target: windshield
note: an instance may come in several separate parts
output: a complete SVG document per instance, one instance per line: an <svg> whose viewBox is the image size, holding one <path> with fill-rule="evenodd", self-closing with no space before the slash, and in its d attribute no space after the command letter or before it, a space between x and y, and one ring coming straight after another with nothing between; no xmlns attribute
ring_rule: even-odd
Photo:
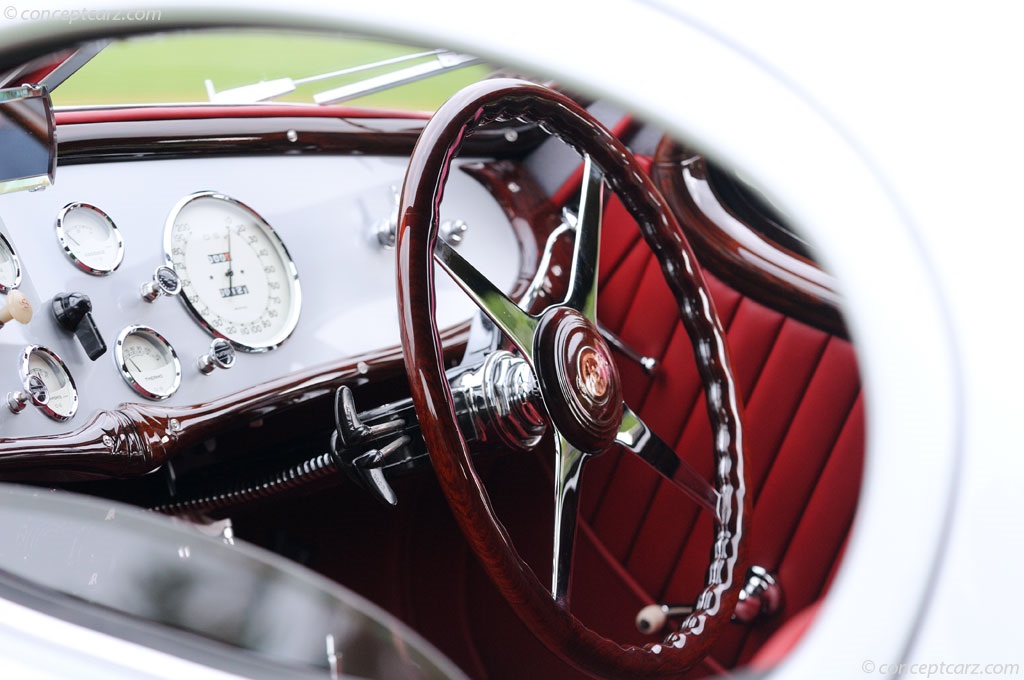
<svg viewBox="0 0 1024 680"><path fill-rule="evenodd" d="M424 47L352 37L317 34L235 30L191 32L129 38L113 42L53 92L53 99L56 106L117 105L211 101L211 93L282 79L297 81L292 90L275 97L273 101L314 103L314 95L405 68L438 60L434 55L311 82L300 82L311 77L430 51ZM425 111L433 111L457 90L488 75L490 66L472 65L346 101L345 105Z"/></svg>

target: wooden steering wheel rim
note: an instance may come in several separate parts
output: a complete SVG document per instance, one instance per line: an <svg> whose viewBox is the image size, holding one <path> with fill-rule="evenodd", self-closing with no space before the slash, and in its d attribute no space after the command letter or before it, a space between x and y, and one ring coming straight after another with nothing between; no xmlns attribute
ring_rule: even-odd
<svg viewBox="0 0 1024 680"><path fill-rule="evenodd" d="M401 197L397 243L397 294L401 336L412 397L438 479L463 533L488 574L519 617L546 646L568 662L597 676L648 677L676 675L701 660L734 611L745 570L743 545L750 514L743 446L740 400L730 367L725 335L693 253L671 211L632 154L582 107L563 95L533 83L511 79L491 79L461 90L437 111L423 131L412 154ZM452 396L444 371L442 350L435 318L434 253L438 232L439 208L451 164L466 136L483 123L515 119L535 123L592 159L638 223L646 241L656 255L689 334L704 387L715 444L715 486L720 498L715 525L715 538L705 587L696 601L694 613L660 645L622 646L591 630L557 602L517 552L496 515L472 463L468 447L457 426Z"/></svg>

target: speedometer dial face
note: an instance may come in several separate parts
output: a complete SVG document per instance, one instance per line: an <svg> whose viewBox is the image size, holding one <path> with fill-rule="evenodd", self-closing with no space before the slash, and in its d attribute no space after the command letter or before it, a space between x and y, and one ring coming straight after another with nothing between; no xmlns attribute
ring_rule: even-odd
<svg viewBox="0 0 1024 680"><path fill-rule="evenodd" d="M27 348L21 358L21 376L23 384L31 376L36 376L41 379L47 390L48 400L39 408L49 417L58 421L68 420L75 415L78 405L78 393L73 379L66 366L59 356L47 348L33 345Z"/></svg>
<svg viewBox="0 0 1024 680"><path fill-rule="evenodd" d="M152 328L138 325L125 328L120 334L116 342L114 355L115 361L122 376L129 386L144 397L155 400L166 399L177 390L181 380L181 365L175 350L165 338Z"/></svg>
<svg viewBox="0 0 1024 680"><path fill-rule="evenodd" d="M295 329L300 311L301 297L296 268L283 243L267 222L249 207L229 197L211 192L201 192L184 198L173 209L166 225L164 243L166 257L181 279L181 297L190 311L212 335L225 338L242 351L266 351L279 346Z"/></svg>

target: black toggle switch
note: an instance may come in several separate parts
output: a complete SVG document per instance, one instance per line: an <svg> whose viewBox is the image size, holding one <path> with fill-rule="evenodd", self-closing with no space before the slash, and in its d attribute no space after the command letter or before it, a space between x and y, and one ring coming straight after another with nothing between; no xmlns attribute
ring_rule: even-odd
<svg viewBox="0 0 1024 680"><path fill-rule="evenodd" d="M52 309L54 317L60 326L67 331L75 334L89 358L94 361L106 352L107 347L92 317L92 306L90 298L86 295L81 293L60 293L52 299Z"/></svg>

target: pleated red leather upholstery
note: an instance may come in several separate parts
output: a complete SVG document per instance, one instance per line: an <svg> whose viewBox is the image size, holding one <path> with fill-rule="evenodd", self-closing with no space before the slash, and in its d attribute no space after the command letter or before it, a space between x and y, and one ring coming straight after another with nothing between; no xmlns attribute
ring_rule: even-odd
<svg viewBox="0 0 1024 680"><path fill-rule="evenodd" d="M777 573L785 593L785 606L777 616L753 624L732 626L717 644L709 668L742 665L787 620L819 599L827 588L851 524L857 502L864 451L864 416L856 358L849 342L792 320L737 293L710 275L707 279L727 333L746 410L745 432L754 499L753 525L749 541L750 561ZM652 603L691 603L703 584L711 545L711 519L632 456L614 450L593 460L586 472L582 492L584 528L596 545L579 553L575 570L581 592L610 587L588 581L590 574L618 573L627 588ZM660 360L656 374L650 378L628 359L618 357L628 403L640 412L647 423L698 470L711 477L711 437L702 392L688 340L658 266L622 205L614 197L606 210L601 258L599 315L603 323L637 351ZM589 560L600 560L607 564L587 566Z"/></svg>

